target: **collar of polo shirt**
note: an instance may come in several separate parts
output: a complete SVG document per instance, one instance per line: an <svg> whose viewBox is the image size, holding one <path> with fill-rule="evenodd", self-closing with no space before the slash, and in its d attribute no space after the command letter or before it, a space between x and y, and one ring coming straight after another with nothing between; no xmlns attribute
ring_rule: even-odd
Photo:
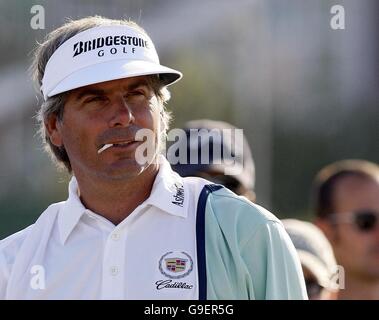
<svg viewBox="0 0 379 320"><path fill-rule="evenodd" d="M172 84L181 78L182 74L178 71L161 65L152 40L144 33L137 29L126 25L117 25L115 26L101 26L92 28L77 34L66 41L56 50L47 63L42 81L41 90L45 100L57 94L88 85L119 79L138 76L158 74L164 85Z"/></svg>
<svg viewBox="0 0 379 320"><path fill-rule="evenodd" d="M161 155L159 155L160 168L154 182L150 196L142 205L143 206L151 205L171 215L183 218L187 218L188 204L188 192L183 182L183 178L171 169L170 165L166 159ZM61 243L64 244L82 216L87 210L80 200L78 193L78 184L74 175L69 184L69 196L58 216L58 223Z"/></svg>

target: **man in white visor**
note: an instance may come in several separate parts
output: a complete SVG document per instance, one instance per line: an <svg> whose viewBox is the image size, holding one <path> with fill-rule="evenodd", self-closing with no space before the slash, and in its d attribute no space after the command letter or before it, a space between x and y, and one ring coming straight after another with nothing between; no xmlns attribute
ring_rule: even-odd
<svg viewBox="0 0 379 320"><path fill-rule="evenodd" d="M48 35L45 42L37 49L33 66L34 74L44 99L39 112L40 130L47 149L58 164L63 165L72 176L67 200L48 207L33 225L1 241L0 246L0 298L7 299L306 299L306 292L301 267L294 248L280 221L266 210L220 186L203 179L191 177L183 178L173 172L166 158L159 152L167 131L170 117L164 106L169 99L167 87L182 78L181 72L161 65L153 43L144 30L131 21L112 20L96 16L68 22Z"/></svg>

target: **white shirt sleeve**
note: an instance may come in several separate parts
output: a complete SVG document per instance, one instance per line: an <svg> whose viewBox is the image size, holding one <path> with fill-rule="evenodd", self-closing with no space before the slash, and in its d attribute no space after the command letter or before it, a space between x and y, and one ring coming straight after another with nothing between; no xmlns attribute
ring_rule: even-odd
<svg viewBox="0 0 379 320"><path fill-rule="evenodd" d="M0 300L4 300L6 292L9 275L8 267L4 256L1 250L0 251Z"/></svg>

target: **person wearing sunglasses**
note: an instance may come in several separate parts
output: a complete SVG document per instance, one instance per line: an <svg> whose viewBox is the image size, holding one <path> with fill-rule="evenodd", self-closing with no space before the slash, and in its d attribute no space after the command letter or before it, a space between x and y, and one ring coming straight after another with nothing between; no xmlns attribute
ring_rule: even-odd
<svg viewBox="0 0 379 320"><path fill-rule="evenodd" d="M314 181L313 192L317 225L325 232L333 247L338 264L342 266L344 275L343 286L339 292L338 298L342 300L351 299L360 299L375 300L379 299L379 168L378 164L362 160L343 160L331 164L323 168L317 175Z"/></svg>
<svg viewBox="0 0 379 320"><path fill-rule="evenodd" d="M311 300L336 300L339 288L337 284L335 275L337 274L338 268L333 251L330 243L322 231L313 223L296 219L283 219L282 222L294 245L298 254L301 264L304 276L308 298Z"/></svg>

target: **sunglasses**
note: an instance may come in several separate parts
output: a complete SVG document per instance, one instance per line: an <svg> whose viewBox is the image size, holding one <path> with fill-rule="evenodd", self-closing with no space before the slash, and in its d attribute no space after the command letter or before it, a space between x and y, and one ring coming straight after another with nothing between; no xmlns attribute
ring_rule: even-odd
<svg viewBox="0 0 379 320"><path fill-rule="evenodd" d="M369 232L373 230L377 226L379 219L379 213L371 210L358 210L360 211L353 212L334 214L330 215L331 222L336 224L341 223L346 223L353 224L359 231L364 232Z"/></svg>

